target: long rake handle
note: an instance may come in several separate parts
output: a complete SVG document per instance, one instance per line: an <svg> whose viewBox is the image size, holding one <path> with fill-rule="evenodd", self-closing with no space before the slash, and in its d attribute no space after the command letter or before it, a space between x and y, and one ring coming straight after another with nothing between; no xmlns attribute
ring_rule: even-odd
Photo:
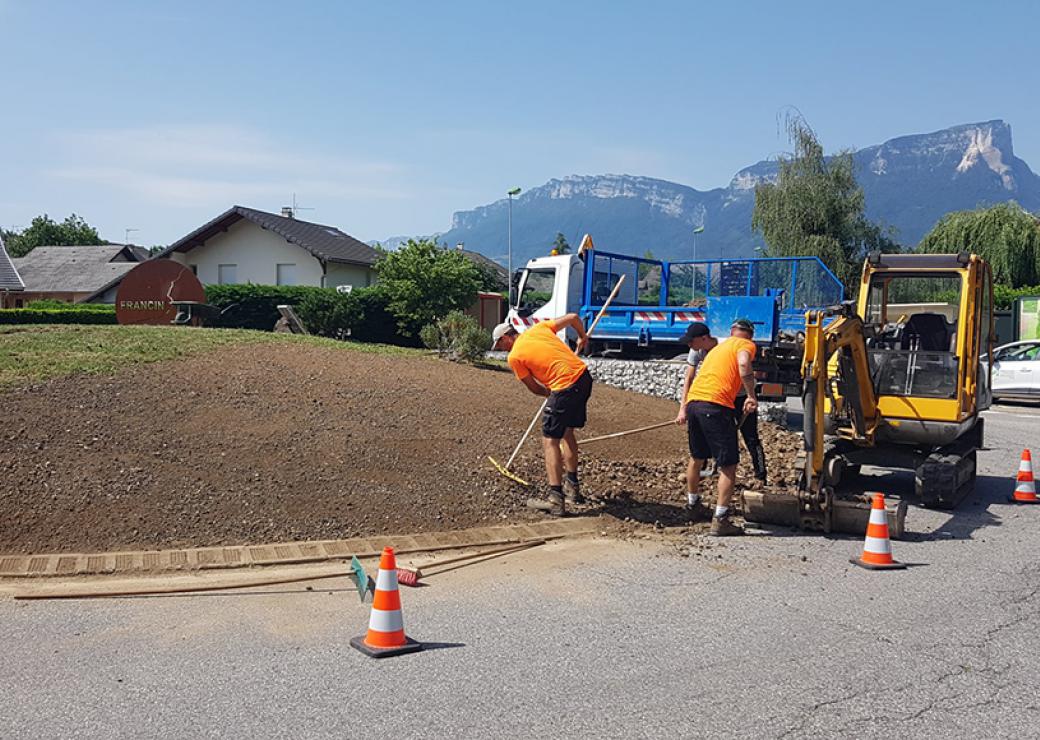
<svg viewBox="0 0 1040 740"><path fill-rule="evenodd" d="M504 467L508 471L513 461L531 432L545 408L548 398L543 401ZM588 337L592 332L617 294L627 275L622 274L603 306L586 332Z"/></svg>
<svg viewBox="0 0 1040 740"><path fill-rule="evenodd" d="M603 440L620 437L664 427L674 425L675 421L666 421L630 430L603 435L586 439L578 440L578 444L582 445Z"/></svg>

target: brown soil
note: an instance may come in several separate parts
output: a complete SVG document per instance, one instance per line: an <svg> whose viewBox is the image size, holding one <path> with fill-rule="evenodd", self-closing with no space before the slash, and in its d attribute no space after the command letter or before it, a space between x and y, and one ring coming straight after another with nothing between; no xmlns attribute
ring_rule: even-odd
<svg viewBox="0 0 1040 740"><path fill-rule="evenodd" d="M276 344L232 347L201 356L140 367L112 377L76 376L0 393L5 417L0 440L0 553L114 550L324 539L439 530L541 518L523 506L531 492L495 473L486 456L505 462L540 403L505 371L462 366L428 358L379 355L306 346ZM635 527L700 527L707 510L694 517L684 510L685 433L670 427L588 446L582 458L583 489L591 502L578 513L614 515L621 535ZM587 436L634 428L673 417L675 403L597 385L590 403ZM768 424L761 425L773 478L792 484L797 436ZM525 479L545 483L537 427L513 468ZM742 463L737 483L752 483L746 464Z"/></svg>

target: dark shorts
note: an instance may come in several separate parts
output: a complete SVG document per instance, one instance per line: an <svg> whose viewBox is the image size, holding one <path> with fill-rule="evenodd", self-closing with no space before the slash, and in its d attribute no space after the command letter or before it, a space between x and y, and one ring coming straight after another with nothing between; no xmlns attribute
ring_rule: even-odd
<svg viewBox="0 0 1040 740"><path fill-rule="evenodd" d="M692 401L687 404L687 419L689 450L692 457L701 460L713 457L720 468L738 464L739 455L736 420L734 409L704 401Z"/></svg>
<svg viewBox="0 0 1040 740"><path fill-rule="evenodd" d="M568 428L582 428L586 423L586 407L592 391L592 378L587 368L576 382L568 388L551 392L544 409L542 430L543 436L555 439L561 439Z"/></svg>

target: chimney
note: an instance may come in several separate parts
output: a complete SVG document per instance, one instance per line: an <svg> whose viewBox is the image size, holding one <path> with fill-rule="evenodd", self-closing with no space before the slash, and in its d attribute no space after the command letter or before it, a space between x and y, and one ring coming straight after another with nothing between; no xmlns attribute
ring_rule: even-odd
<svg viewBox="0 0 1040 740"><path fill-rule="evenodd" d="M292 219L294 217L293 208L290 206L283 206L281 209L281 216Z"/></svg>
<svg viewBox="0 0 1040 740"><path fill-rule="evenodd" d="M457 242L456 249L460 251L464 249L464 242L459 241L461 242Z"/></svg>

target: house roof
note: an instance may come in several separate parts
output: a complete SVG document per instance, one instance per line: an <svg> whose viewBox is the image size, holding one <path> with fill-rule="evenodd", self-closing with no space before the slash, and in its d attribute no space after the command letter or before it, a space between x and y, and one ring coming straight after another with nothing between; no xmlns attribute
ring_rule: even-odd
<svg viewBox="0 0 1040 740"><path fill-rule="evenodd" d="M12 290L19 291L24 289L24 283L7 252L3 242L2 237L0 237L0 290Z"/></svg>
<svg viewBox="0 0 1040 740"><path fill-rule="evenodd" d="M460 252L477 265L489 268L497 275L505 281L508 281L508 271L506 267L491 259L481 253L470 250L463 249L459 249Z"/></svg>
<svg viewBox="0 0 1040 740"><path fill-rule="evenodd" d="M156 256L166 257L173 252L186 252L201 245L214 236L241 220L247 220L282 237L287 241L305 249L322 261L372 266L381 256L375 249L334 227L300 220L236 205L211 221L172 244Z"/></svg>
<svg viewBox="0 0 1040 740"><path fill-rule="evenodd" d="M26 291L37 292L93 292L119 278L139 263L136 256L122 245L108 245L96 246L37 246L24 257L13 260L14 264L21 276Z"/></svg>

